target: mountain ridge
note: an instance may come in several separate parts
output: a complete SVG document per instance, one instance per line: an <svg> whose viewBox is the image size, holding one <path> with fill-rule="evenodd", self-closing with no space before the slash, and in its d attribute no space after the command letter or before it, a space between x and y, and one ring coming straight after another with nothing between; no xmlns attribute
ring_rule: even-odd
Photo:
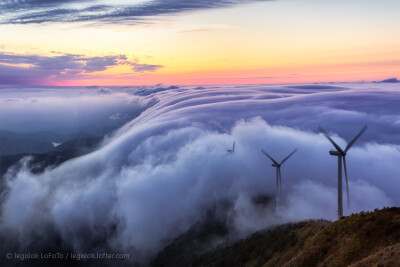
<svg viewBox="0 0 400 267"><path fill-rule="evenodd" d="M193 255L191 259L186 258L184 262L175 261L182 255L173 255L165 250L172 251L177 238L160 252L153 262L152 266L351 266L355 267L374 266L400 266L400 208L394 207L368 212L362 212L348 216L333 222L322 220L311 220L294 223L290 223L258 231L230 245L213 249L201 254ZM178 238L182 241L182 235Z"/></svg>

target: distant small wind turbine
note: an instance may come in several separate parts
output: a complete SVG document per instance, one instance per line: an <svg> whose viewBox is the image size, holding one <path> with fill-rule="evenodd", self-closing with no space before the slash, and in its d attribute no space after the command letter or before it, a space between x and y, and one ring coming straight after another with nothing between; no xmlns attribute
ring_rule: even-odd
<svg viewBox="0 0 400 267"><path fill-rule="evenodd" d="M280 169L281 165L291 157L297 150L297 148L293 151L285 158L279 163L272 158L265 150L261 149L261 152L267 156L273 163L272 166L276 168L276 211L276 215L279 215L280 204L282 191L281 182L281 173Z"/></svg>
<svg viewBox="0 0 400 267"><path fill-rule="evenodd" d="M228 149L227 152L230 154L234 152L235 150L235 140L233 143L232 149Z"/></svg>
<svg viewBox="0 0 400 267"><path fill-rule="evenodd" d="M57 147L63 143L52 142L53 147Z"/></svg>
<svg viewBox="0 0 400 267"><path fill-rule="evenodd" d="M324 129L320 126L319 125L319 130L333 145L336 149L336 151L332 150L329 151L329 154L333 156L337 156L338 158L338 216L339 220L343 215L342 184L342 160L343 158L343 163L345 174L346 189L347 197L347 208L350 208L350 201L349 194L348 179L346 162L345 158L347 153L352 146L356 141L367 129L367 125L365 125L354 139L349 143L343 151L332 139Z"/></svg>

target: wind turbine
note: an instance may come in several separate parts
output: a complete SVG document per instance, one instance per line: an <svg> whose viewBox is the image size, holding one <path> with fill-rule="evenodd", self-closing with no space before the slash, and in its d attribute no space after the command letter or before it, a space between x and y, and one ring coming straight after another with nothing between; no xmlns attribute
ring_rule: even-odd
<svg viewBox="0 0 400 267"><path fill-rule="evenodd" d="M232 149L229 149L227 150L228 154L232 154L235 150L235 140L233 143Z"/></svg>
<svg viewBox="0 0 400 267"><path fill-rule="evenodd" d="M297 150L297 148L293 151L285 158L279 163L268 154L265 150L261 149L261 152L267 156L273 163L272 166L276 168L276 211L276 215L280 215L279 214L280 203L282 190L281 183L281 173L280 169L281 165L291 157Z"/></svg>
<svg viewBox="0 0 400 267"><path fill-rule="evenodd" d="M343 151L338 145L337 145L323 128L319 125L319 130L333 145L336 149L336 151L332 150L328 151L330 155L338 157L338 218L340 219L343 215L343 210L342 189L342 160L343 158L343 163L345 174L346 189L347 199L347 208L350 208L350 200L349 195L348 178L347 171L346 162L345 158L347 153L352 146L356 141L367 129L367 124L361 130L346 147Z"/></svg>

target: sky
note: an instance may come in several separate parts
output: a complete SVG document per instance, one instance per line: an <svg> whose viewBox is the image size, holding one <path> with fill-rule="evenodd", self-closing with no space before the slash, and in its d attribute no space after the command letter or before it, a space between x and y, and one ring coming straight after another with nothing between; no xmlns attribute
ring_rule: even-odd
<svg viewBox="0 0 400 267"><path fill-rule="evenodd" d="M399 76L400 54L400 2L396 0L346 0L330 1L308 0L247 0L243 1L231 0L180 1L176 0L139 0L135 1L119 0L52 1L46 0L0 0L0 85L15 85L88 86L92 85L107 86L171 84L182 85L286 83L347 81L373 81Z"/></svg>

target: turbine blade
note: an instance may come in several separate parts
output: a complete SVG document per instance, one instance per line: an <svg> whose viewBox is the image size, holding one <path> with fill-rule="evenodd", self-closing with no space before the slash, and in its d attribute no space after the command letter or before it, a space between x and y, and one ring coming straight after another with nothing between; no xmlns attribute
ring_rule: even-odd
<svg viewBox="0 0 400 267"><path fill-rule="evenodd" d="M234 152L235 148L235 140L233 144L233 149L232 149Z"/></svg>
<svg viewBox="0 0 400 267"><path fill-rule="evenodd" d="M346 189L347 197L347 206L348 210L350 208L350 204L349 191L348 180L347 169L345 156L343 156L343 162L345 174Z"/></svg>
<svg viewBox="0 0 400 267"><path fill-rule="evenodd" d="M318 130L330 141L337 150L337 151L342 152L343 152L343 151L332 139L324 129L320 126L319 126Z"/></svg>
<svg viewBox="0 0 400 267"><path fill-rule="evenodd" d="M267 156L271 161L277 165L279 165L265 150L261 149L261 152Z"/></svg>
<svg viewBox="0 0 400 267"><path fill-rule="evenodd" d="M295 150L291 152L288 156L281 161L281 165L286 161L296 152L297 152L297 147Z"/></svg>
<svg viewBox="0 0 400 267"><path fill-rule="evenodd" d="M356 141L367 129L367 125L365 125L355 138L347 145L344 152L347 152L352 146Z"/></svg>

